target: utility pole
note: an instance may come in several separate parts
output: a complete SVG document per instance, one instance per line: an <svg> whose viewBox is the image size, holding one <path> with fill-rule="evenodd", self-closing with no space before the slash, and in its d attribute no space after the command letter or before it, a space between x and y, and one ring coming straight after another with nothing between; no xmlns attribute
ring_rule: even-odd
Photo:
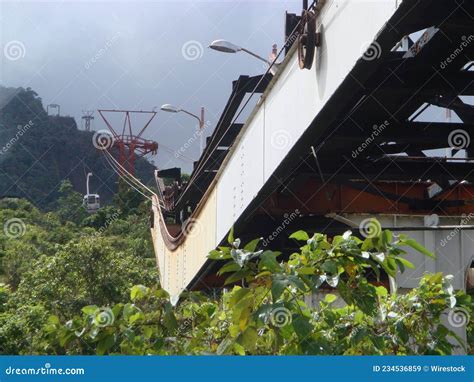
<svg viewBox="0 0 474 382"><path fill-rule="evenodd" d="M85 131L90 131L91 121L92 120L94 120L93 111L83 111L82 121L83 119L84 121L84 127Z"/></svg>

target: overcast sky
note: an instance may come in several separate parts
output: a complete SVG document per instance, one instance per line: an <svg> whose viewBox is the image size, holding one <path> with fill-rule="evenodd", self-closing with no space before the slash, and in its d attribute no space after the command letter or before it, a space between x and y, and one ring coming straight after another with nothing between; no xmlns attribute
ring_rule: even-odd
<svg viewBox="0 0 474 382"><path fill-rule="evenodd" d="M74 116L80 127L82 110L96 110L100 108L112 108L148 110L166 103L172 103L197 113L202 105L206 107L206 119L213 130L231 91L231 82L241 74L254 75L263 73L265 69L261 62L245 54L224 54L206 48L213 39L224 38L267 57L273 43L283 44L285 11L301 13L301 0L287 1L84 1L56 1L50 2L0 1L0 40L3 52L0 79L1 85L12 87L31 87L42 97L44 105L55 103L61 106L61 114ZM160 112L145 135L163 145L155 161L160 167L183 166L190 169L190 162L175 159L173 153L166 149L178 150L195 132L195 121L186 115ZM197 140L184 154L190 159L197 159L200 145ZM95 113L94 130L104 129L105 125ZM142 121L137 120L137 129Z"/></svg>

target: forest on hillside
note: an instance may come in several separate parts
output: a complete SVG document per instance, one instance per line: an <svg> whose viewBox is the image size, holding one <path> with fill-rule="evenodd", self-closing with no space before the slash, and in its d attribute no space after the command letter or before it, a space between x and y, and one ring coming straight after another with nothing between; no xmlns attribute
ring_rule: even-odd
<svg viewBox="0 0 474 382"><path fill-rule="evenodd" d="M100 151L93 146L93 131L89 132L78 129L76 122L73 117L48 115L40 97L31 88L8 88L0 86L0 197L20 197L28 200L41 209L51 209L56 207L56 202L59 196L59 188L63 179L69 179L75 191L86 194L86 173L92 172L94 176L91 180L91 191L100 195L103 202L110 203L117 190L117 175L110 167ZM151 183L153 176L154 166L144 159L138 159L136 163L136 174L144 183Z"/></svg>

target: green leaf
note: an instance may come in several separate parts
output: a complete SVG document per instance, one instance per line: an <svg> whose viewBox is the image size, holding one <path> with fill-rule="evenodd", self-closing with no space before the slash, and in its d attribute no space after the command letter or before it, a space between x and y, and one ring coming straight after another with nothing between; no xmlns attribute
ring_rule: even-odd
<svg viewBox="0 0 474 382"><path fill-rule="evenodd" d="M234 227L232 226L229 232L228 238L227 240L230 245L232 245L233 244L235 240L234 237Z"/></svg>
<svg viewBox="0 0 474 382"><path fill-rule="evenodd" d="M281 268L279 264L276 259L276 254L271 251L267 250L268 251L264 251L260 257L260 260L258 265L259 269L259 271L266 269L273 273L276 272L281 271Z"/></svg>
<svg viewBox="0 0 474 382"><path fill-rule="evenodd" d="M51 315L50 317L49 315L48 322L55 325L60 325L60 321L58 317L55 315ZM84 311L84 307L83 310L84 314L85 313ZM88 314L87 312L86 314ZM91 314L93 314L92 312Z"/></svg>
<svg viewBox="0 0 474 382"><path fill-rule="evenodd" d="M130 297L130 298L132 301L139 300L145 296L148 292L148 288L142 285L136 285L131 288Z"/></svg>
<svg viewBox="0 0 474 382"><path fill-rule="evenodd" d="M352 296L354 300L355 305L366 314L374 317L377 313L378 302L377 297L377 293L376 288L366 281L362 281L354 290Z"/></svg>
<svg viewBox="0 0 474 382"><path fill-rule="evenodd" d="M366 328L362 327L355 327L352 332L351 335L350 340L352 345L355 346L363 340L367 335L368 334L368 330Z"/></svg>
<svg viewBox="0 0 474 382"><path fill-rule="evenodd" d="M295 232L289 236L290 239L294 239L300 241L308 241L309 239L309 238L308 234L304 231L302 230L298 230L300 231Z"/></svg>
<svg viewBox="0 0 474 382"><path fill-rule="evenodd" d="M232 272L236 272L240 270L242 268L236 262L232 261L227 263L222 267L221 267L217 273L217 275L221 275L225 273Z"/></svg>
<svg viewBox="0 0 474 382"><path fill-rule="evenodd" d="M103 355L113 346L115 342L114 335L107 335L107 336L99 341L96 348L96 354L99 355Z"/></svg>
<svg viewBox="0 0 474 382"><path fill-rule="evenodd" d="M338 268L337 263L333 260L326 260L322 265L322 269L327 273L334 275L338 273Z"/></svg>
<svg viewBox="0 0 474 382"><path fill-rule="evenodd" d="M143 329L143 334L146 339L150 339L154 333L153 329L149 326L144 326Z"/></svg>
<svg viewBox="0 0 474 382"><path fill-rule="evenodd" d="M395 327L398 337L403 341L401 342L406 343L409 341L409 337L405 324L402 322L404 321L398 321Z"/></svg>
<svg viewBox="0 0 474 382"><path fill-rule="evenodd" d="M306 339L311 333L313 329L313 325L310 323L308 318L300 315L296 315L293 319L292 321L292 325L297 336L301 339Z"/></svg>
<svg viewBox="0 0 474 382"><path fill-rule="evenodd" d="M388 244L392 243L393 237L393 235L391 231L389 230L384 230L382 233L381 238L382 236L382 241L384 245L385 246L390 245Z"/></svg>
<svg viewBox="0 0 474 382"><path fill-rule="evenodd" d="M225 281L224 284L225 285L231 284L244 279L250 274L250 271L247 269L242 269L228 277Z"/></svg>
<svg viewBox="0 0 474 382"><path fill-rule="evenodd" d="M173 333L175 332L178 326L178 324L172 308L170 303L165 306L165 313L163 317L163 323L165 327Z"/></svg>
<svg viewBox="0 0 474 382"><path fill-rule="evenodd" d="M388 294L388 292L386 288L382 286L375 287L377 296L382 297L386 297Z"/></svg>
<svg viewBox="0 0 474 382"><path fill-rule="evenodd" d="M408 246L425 255L429 257L434 258L435 256L433 253L428 250L423 246L413 239L405 237L404 238L400 240L399 244L403 246L404 245Z"/></svg>
<svg viewBox="0 0 474 382"><path fill-rule="evenodd" d="M230 250L226 252L227 251L219 250L213 250L208 254L208 258L212 260L224 260L229 259L231 258L230 251Z"/></svg>
<svg viewBox="0 0 474 382"><path fill-rule="evenodd" d="M283 292L290 283L288 279L283 276L277 274L272 277L272 282L271 289L273 301L276 302L282 294Z"/></svg>
<svg viewBox="0 0 474 382"><path fill-rule="evenodd" d="M143 313L139 311L140 312L138 312L134 314L129 317L128 321L132 326L136 321L143 320L145 317Z"/></svg>
<svg viewBox="0 0 474 382"><path fill-rule="evenodd" d="M398 256L396 257L394 257L394 258L400 269L403 273L405 266L406 268L415 269L415 266L409 261L402 257Z"/></svg>
<svg viewBox="0 0 474 382"><path fill-rule="evenodd" d="M261 238L256 238L258 239L255 239L246 244L244 248L245 251L254 252L259 242L260 242Z"/></svg>
<svg viewBox="0 0 474 382"><path fill-rule="evenodd" d="M298 269L298 274L303 275L314 275L316 270L316 268L312 267L302 267Z"/></svg>
<svg viewBox="0 0 474 382"><path fill-rule="evenodd" d="M82 312L87 315L95 315L96 312L99 308L95 305L88 305L90 306L86 306L81 309Z"/></svg>
<svg viewBox="0 0 474 382"><path fill-rule="evenodd" d="M335 300L336 302L337 296L333 294L327 294L324 299L324 301L328 304L330 304L334 302Z"/></svg>
<svg viewBox="0 0 474 382"><path fill-rule="evenodd" d="M247 288L235 287L233 291L231 292L231 296L230 301L231 305L235 305L236 304L243 299L248 296L251 292L251 290Z"/></svg>
<svg viewBox="0 0 474 382"><path fill-rule="evenodd" d="M247 351L251 352L255 350L258 339L259 338L256 329L252 327L248 327L240 336L238 341Z"/></svg>

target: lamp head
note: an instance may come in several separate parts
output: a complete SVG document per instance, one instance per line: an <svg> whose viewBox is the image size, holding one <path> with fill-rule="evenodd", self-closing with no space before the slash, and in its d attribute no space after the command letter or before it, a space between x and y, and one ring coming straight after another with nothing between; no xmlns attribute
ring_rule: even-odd
<svg viewBox="0 0 474 382"><path fill-rule="evenodd" d="M170 104L165 104L161 106L161 110L167 112L177 113L177 112L181 111L181 109L177 107Z"/></svg>
<svg viewBox="0 0 474 382"><path fill-rule="evenodd" d="M236 53L242 50L242 48L232 43L225 40L219 39L220 40L215 40L209 45L209 49L210 48L217 51L228 53Z"/></svg>

